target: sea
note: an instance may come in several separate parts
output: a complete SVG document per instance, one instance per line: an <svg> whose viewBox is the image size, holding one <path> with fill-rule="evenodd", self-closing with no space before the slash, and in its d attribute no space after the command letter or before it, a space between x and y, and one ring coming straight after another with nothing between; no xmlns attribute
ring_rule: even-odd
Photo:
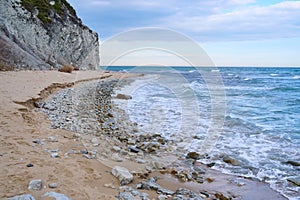
<svg viewBox="0 0 300 200"><path fill-rule="evenodd" d="M145 74L145 76L124 87L123 92L133 97L124 105L132 121L137 123L140 131L150 133L158 133L175 142L180 151L194 151L206 153L201 162L206 163L215 162L213 168L224 173L256 178L269 183L271 188L279 192L290 199L300 199L300 187L291 182L300 182L300 68L275 67L185 67L145 66L141 67L127 66L110 66L101 68L106 70ZM225 163L224 156L234 159L238 164ZM207 76L211 73L215 76ZM207 145L208 149L204 150Z"/></svg>

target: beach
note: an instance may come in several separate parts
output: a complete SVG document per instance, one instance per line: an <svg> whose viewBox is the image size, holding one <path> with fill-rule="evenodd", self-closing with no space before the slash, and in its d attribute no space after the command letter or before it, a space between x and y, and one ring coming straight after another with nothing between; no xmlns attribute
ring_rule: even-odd
<svg viewBox="0 0 300 200"><path fill-rule="evenodd" d="M0 108L1 121L0 126L0 198L5 199L19 195L30 194L37 199L49 199L46 192L55 192L66 196L71 199L125 199L133 196L137 199L151 199L180 197L209 199L286 199L281 195L270 188L268 184L252 178L223 174L198 161L192 156L184 158L174 157L174 149L171 140L159 135L138 135L138 124L131 122L124 108L115 106L112 102L117 94L112 90L131 84L136 78L143 79L140 74L102 71L76 71L70 74L53 71L17 71L15 72L0 72L1 95ZM111 172L115 166L125 167L133 176L133 182L120 187L120 182ZM41 180L43 186L38 190L28 188L28 183L33 180ZM129 94L124 94L120 101L126 101L130 99ZM189 177L195 170L198 166L197 177ZM186 191L178 191L178 188L187 188Z"/></svg>

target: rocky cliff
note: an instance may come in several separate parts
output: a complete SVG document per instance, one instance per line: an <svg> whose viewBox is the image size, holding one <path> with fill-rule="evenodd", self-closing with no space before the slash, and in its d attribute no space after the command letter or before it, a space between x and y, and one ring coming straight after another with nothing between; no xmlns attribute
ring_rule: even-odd
<svg viewBox="0 0 300 200"><path fill-rule="evenodd" d="M83 24L81 20L76 15L75 11L66 0L0 0L0 68L29 69L55 69L65 65L70 65L78 67L81 69L94 69L99 66L99 50L98 35Z"/></svg>

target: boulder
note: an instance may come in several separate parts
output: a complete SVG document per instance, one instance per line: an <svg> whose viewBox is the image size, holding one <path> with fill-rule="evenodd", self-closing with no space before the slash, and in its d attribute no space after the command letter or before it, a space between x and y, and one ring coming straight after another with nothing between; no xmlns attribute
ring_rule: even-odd
<svg viewBox="0 0 300 200"><path fill-rule="evenodd" d="M121 185L125 185L131 183L133 180L133 176L129 171L128 169L120 166L117 166L113 167L113 168L111 173L119 180Z"/></svg>

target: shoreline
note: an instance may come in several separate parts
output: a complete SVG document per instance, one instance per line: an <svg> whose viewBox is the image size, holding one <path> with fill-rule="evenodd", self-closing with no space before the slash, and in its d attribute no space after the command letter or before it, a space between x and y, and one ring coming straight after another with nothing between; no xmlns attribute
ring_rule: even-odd
<svg viewBox="0 0 300 200"><path fill-rule="evenodd" d="M123 145L127 148L127 146L118 142L112 137L99 138L98 143L90 143L94 136L88 134L79 136L67 130L49 128L50 122L44 114L32 110L33 103L41 100L48 99L56 95L64 88L72 88L92 82L99 79L99 75L106 75L105 83L109 78L119 78L125 75L121 73L86 72L75 74L64 74L57 72L28 72L23 71L19 72L8 72L0 73L3 87L1 93L4 94L1 100L1 138L1 147L0 151L1 167L2 171L1 176L1 190L6 194L1 194L1 198L30 193L37 197L48 191L57 191L64 194L73 199L86 199L99 197L99 189L104 195L99 199L113 199L118 193L118 181L110 174L110 167L113 165L123 165L128 168L137 169L141 169L141 172L135 171L134 182L135 184L145 179L137 176L142 176L145 171L145 163L137 163L131 160L119 162L106 160L99 162L99 159L89 159L76 152L79 152L85 148L90 152L95 146L106 150L108 146L102 141L114 142L114 146ZM175 185L179 187L187 187L197 190L203 186L210 192L226 192L235 188L237 194L223 194L226 195L232 195L238 198L242 195L243 199L265 199L266 197L274 199L286 199L271 188L267 188L268 184L257 181L243 180L246 185L238 186L234 180L239 179L239 177L229 175L225 175L220 172L207 168L207 178L214 179L212 182L205 180L205 184L193 183L189 182L185 183L179 182L172 176L165 172L162 167L158 167L158 169L148 172L148 176L156 176L160 177L158 183L168 189ZM47 187L39 191L28 191L27 186L29 181L35 178L41 178ZM50 189L46 183L57 181L59 186L57 190ZM45 143L44 145L36 144L32 143L33 138ZM148 191L151 198L158 197L153 191ZM52 158L50 153L58 153L58 158ZM33 163L34 167L27 168L25 163ZM257 196L257 190L265 192L261 196ZM128 154L129 158L136 157L136 153L130 152L135 154ZM233 180L232 184L227 181L228 177ZM50 136L53 136L56 140L51 141ZM197 166L206 167L201 164L197 162ZM146 142L153 140L150 136ZM112 113L112 117L119 114ZM59 148L59 152L52 152ZM16 175L13 171L19 171ZM218 178L223 177L223 181ZM45 151L46 148L51 151ZM96 156L102 157L96 153ZM35 77L31 77L34 73ZM145 155L138 155L142 157ZM177 189L172 187L173 190Z"/></svg>

